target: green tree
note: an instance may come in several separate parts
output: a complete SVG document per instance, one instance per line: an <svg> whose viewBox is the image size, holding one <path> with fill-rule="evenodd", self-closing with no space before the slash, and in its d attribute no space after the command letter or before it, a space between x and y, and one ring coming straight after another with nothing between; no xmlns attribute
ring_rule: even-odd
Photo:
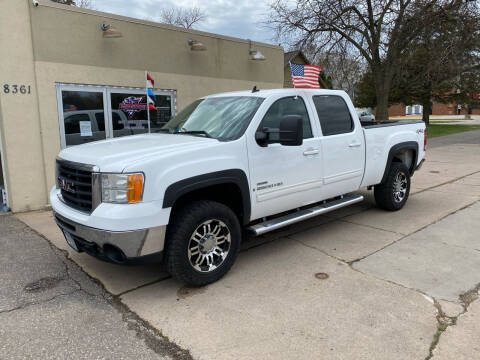
<svg viewBox="0 0 480 360"><path fill-rule="evenodd" d="M376 96L374 80L371 71L366 71L363 75L361 79L357 84L355 94L354 103L356 107L365 108L375 108L377 104L376 100Z"/></svg>
<svg viewBox="0 0 480 360"><path fill-rule="evenodd" d="M417 103L423 105L423 119L428 125L431 112L432 101L448 103L454 102L459 103L460 99L467 97L467 93L472 90L472 86L476 86L472 73L479 61L478 54L480 50L480 19L476 8L465 4L459 7L432 7L426 10L430 13L425 15L432 20L429 26L422 29L410 47L403 52L399 65L399 70L394 78L392 90L390 94L391 100L408 104Z"/></svg>
<svg viewBox="0 0 480 360"><path fill-rule="evenodd" d="M333 89L332 78L331 76L327 76L324 71L321 71L319 75L319 81L321 88L326 89Z"/></svg>
<svg viewBox="0 0 480 360"><path fill-rule="evenodd" d="M398 71L404 50L412 45L425 28L429 28L434 21L432 8L452 13L465 6L465 0L297 0L276 0L271 4L272 12L269 22L276 30L279 37L286 41L295 42L296 47L302 47L314 44L316 48L346 54L354 54L362 57L372 73L375 90L377 109L376 113L379 120L388 120L388 104L394 77ZM478 6L474 2L472 7Z"/></svg>

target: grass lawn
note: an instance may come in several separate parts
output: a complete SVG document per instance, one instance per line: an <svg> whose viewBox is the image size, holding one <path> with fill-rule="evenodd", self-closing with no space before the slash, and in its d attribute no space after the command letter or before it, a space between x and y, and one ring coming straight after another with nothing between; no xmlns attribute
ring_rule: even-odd
<svg viewBox="0 0 480 360"><path fill-rule="evenodd" d="M475 130L480 130L480 125L449 125L435 124L431 124L427 126L427 135L429 138L434 137L448 135L463 132Z"/></svg>

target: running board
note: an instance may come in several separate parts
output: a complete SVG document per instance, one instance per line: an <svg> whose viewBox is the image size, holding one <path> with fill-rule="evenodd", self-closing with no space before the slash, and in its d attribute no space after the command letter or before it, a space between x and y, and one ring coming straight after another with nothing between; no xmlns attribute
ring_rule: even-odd
<svg viewBox="0 0 480 360"><path fill-rule="evenodd" d="M363 201L364 197L361 195L354 194L345 196L342 198L309 208L297 211L293 213L269 220L263 222L249 227L248 230L257 236L304 220L350 205Z"/></svg>

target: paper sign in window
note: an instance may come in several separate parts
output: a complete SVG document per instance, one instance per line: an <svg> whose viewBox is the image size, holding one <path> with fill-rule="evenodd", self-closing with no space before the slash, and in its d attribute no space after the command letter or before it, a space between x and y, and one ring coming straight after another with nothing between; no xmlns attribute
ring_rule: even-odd
<svg viewBox="0 0 480 360"><path fill-rule="evenodd" d="M92 133L91 122L89 121L81 121L79 122L80 128L80 132L82 137L86 136L90 136L94 135Z"/></svg>

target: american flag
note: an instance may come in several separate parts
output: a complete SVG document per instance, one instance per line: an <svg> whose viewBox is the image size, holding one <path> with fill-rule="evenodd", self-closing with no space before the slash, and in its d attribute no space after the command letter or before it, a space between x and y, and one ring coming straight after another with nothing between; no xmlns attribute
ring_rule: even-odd
<svg viewBox="0 0 480 360"><path fill-rule="evenodd" d="M318 89L320 88L318 79L319 75L322 70L322 66L312 65L307 65L291 63L290 62L290 66L292 77L293 86L296 88L311 88Z"/></svg>

